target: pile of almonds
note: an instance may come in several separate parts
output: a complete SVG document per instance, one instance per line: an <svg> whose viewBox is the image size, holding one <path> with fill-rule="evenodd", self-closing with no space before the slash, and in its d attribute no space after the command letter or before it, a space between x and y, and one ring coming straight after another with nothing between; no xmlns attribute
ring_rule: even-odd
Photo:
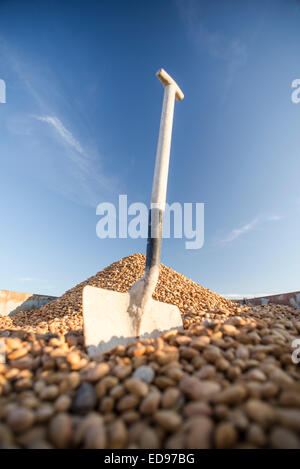
<svg viewBox="0 0 300 469"><path fill-rule="evenodd" d="M271 305L252 308L239 306L196 284L168 268L161 266L161 275L154 297L161 301L177 304L183 315L185 330L169 332L156 339L140 340L125 347L120 346L105 354L89 358L83 346L81 307L81 291L85 283L125 292L141 276L144 266L144 256L138 254L121 260L68 292L59 299L47 305L37 312L19 313L11 318L0 318L0 335L6 346L6 363L0 364L0 448L150 448L184 449L211 448L300 448L300 366L292 362L292 341L300 336L299 310L287 306Z"/></svg>
<svg viewBox="0 0 300 469"><path fill-rule="evenodd" d="M36 331L40 333L52 332L67 333L70 329L77 330L82 330L83 325L82 318L82 289L87 285L123 292L128 292L133 284L143 276L145 265L145 254L134 254L114 263L68 291L61 297L35 311L20 312L12 317L1 318L0 328L6 327L11 329L20 328L27 331ZM197 316L201 317L208 313L210 318L212 313L229 315L237 311L238 305L203 287L171 269L161 265L159 280L153 298L166 303L177 305L182 312L184 321L187 325L195 321Z"/></svg>

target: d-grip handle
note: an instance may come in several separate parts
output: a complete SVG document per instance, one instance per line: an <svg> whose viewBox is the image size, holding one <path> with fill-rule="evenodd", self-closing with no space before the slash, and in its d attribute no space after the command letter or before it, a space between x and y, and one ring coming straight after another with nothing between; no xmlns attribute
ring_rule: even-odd
<svg viewBox="0 0 300 469"><path fill-rule="evenodd" d="M182 91L175 81L172 78L163 68L159 69L156 75L162 83L164 86L171 85L171 84L175 86L176 91L175 92L175 96L178 101L179 101L183 100L184 96L183 92Z"/></svg>

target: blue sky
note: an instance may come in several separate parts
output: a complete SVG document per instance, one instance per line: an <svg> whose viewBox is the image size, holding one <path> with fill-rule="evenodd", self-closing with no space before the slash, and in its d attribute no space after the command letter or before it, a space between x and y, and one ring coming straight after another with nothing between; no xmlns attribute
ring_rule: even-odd
<svg viewBox="0 0 300 469"><path fill-rule="evenodd" d="M0 104L0 196L1 212L0 245L0 288L57 295L118 259L135 252L145 252L146 240L116 239L100 240L96 235L96 205L102 201L117 202L119 194L127 194L129 203L138 201L148 203L150 198L163 90L154 73L162 66L177 80L186 96L183 102L176 103L167 201L205 202L205 241L202 249L185 250L185 240L173 239L163 241L162 262L214 291L228 295L259 295L299 290L300 268L299 234L300 230L300 104L291 102L292 81L300 77L299 49L300 37L300 2L295 0L195 1L191 0L139 1L99 1L67 0L35 1L0 0L0 79L6 80L7 104Z"/></svg>

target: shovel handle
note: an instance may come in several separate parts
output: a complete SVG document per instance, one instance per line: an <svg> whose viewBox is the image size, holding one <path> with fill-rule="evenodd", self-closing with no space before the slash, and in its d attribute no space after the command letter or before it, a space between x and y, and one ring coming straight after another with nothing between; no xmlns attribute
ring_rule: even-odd
<svg viewBox="0 0 300 469"><path fill-rule="evenodd" d="M172 78L163 68L159 69L156 75L165 87L166 86L171 84L174 85L176 90L175 92L175 96L178 101L179 101L183 100L184 96L184 95L182 91L177 84Z"/></svg>
<svg viewBox="0 0 300 469"><path fill-rule="evenodd" d="M162 234L163 218L165 207L170 151L175 99L179 100L183 100L183 93L173 79L162 68L156 74L164 86L164 95L156 157L152 191L151 204L149 214L148 235L145 271L143 277L132 286L130 290L130 304L128 311L132 320L137 338L140 336L140 332L142 317L150 302L158 280L159 274Z"/></svg>
<svg viewBox="0 0 300 469"><path fill-rule="evenodd" d="M183 93L177 84L168 74L164 69L160 69L156 75L164 86L164 94L162 111L160 123L159 137L158 141L151 199L151 206L149 212L148 237L147 245L146 264L145 275L152 267L160 265L160 259L162 235L163 217L165 207L167 186L169 165L174 109L175 99L182 100L184 96Z"/></svg>

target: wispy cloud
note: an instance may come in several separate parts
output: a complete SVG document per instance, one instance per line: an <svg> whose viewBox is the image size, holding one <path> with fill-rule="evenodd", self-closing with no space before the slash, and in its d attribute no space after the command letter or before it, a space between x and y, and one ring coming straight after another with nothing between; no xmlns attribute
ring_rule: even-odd
<svg viewBox="0 0 300 469"><path fill-rule="evenodd" d="M32 277L21 277L17 279L18 281L25 282L40 281L40 279Z"/></svg>
<svg viewBox="0 0 300 469"><path fill-rule="evenodd" d="M98 154L85 148L79 140L56 115L35 115L34 118L39 121L47 124L52 128L55 133L54 135L58 141L64 148L64 155L72 164L72 169L67 176L76 180L76 190L74 193L74 184L70 185L66 184L60 187L54 186L58 190L65 195L73 200L93 206L96 206L99 201L99 191L110 192L115 183L114 179L104 174L101 168L101 159Z"/></svg>
<svg viewBox="0 0 300 469"><path fill-rule="evenodd" d="M15 282L19 282L20 286L20 290L24 291L29 291L37 293L44 294L45 294L46 291L49 294L57 295L55 291L51 291L51 289L54 289L53 285L49 283L50 282L46 279L35 277L26 276L24 277L19 277L14 279L14 285L16 283ZM23 284L23 286L20 285Z"/></svg>
<svg viewBox="0 0 300 469"><path fill-rule="evenodd" d="M66 153L70 160L80 168L80 170L87 174L86 176L93 176L92 162L88 151L84 150L81 144L74 136L65 126L59 118L55 116L45 115L47 116L34 116L37 120L48 123L55 131L56 135L61 143L65 146L67 150L74 150Z"/></svg>
<svg viewBox="0 0 300 469"><path fill-rule="evenodd" d="M277 215L270 215L272 216L268 217L267 221L279 221L284 217Z"/></svg>
<svg viewBox="0 0 300 469"><path fill-rule="evenodd" d="M237 293L227 293L223 294L220 294L226 298L231 299L240 299L247 298L264 297L270 295L270 293L249 293L245 294Z"/></svg>
<svg viewBox="0 0 300 469"><path fill-rule="evenodd" d="M203 6L198 0L188 0L182 1L178 0L177 4L182 21L186 24L187 31L191 39L200 49L204 50L212 57L224 63L226 68L224 79L224 93L223 100L224 100L231 86L235 76L239 69L247 63L247 48L245 43L239 37L233 36L229 37L223 33L209 29L205 26Z"/></svg>
<svg viewBox="0 0 300 469"><path fill-rule="evenodd" d="M0 41L0 53L6 64L15 74L19 79L19 85L32 99L32 111L18 115L14 114L7 117L7 127L10 132L23 136L29 135L33 137L28 144L34 149L32 159L38 152L43 159L46 170L39 176L48 188L81 205L87 205L95 207L103 197L109 197L120 184L119 178L105 170L105 160L98 149L97 138L92 132L88 115L82 111L82 102L75 108L72 94L73 90L68 89L54 70L49 68L47 62L32 63L5 41ZM45 146L45 134L37 123L48 125L49 132L52 129L53 146L50 140Z"/></svg>
<svg viewBox="0 0 300 469"><path fill-rule="evenodd" d="M37 119L41 121L46 122L54 128L60 136L64 142L81 154L84 155L84 152L82 147L78 140L76 140L70 131L66 129L66 128L63 124L57 117L49 116L35 116L36 118Z"/></svg>
<svg viewBox="0 0 300 469"><path fill-rule="evenodd" d="M234 229L220 242L226 243L230 242L240 237L250 231L253 230L258 223L258 218L255 218L255 219L239 228L235 229Z"/></svg>
<svg viewBox="0 0 300 469"><path fill-rule="evenodd" d="M247 223L239 228L234 229L226 236L222 239L220 241L221 244L224 244L229 243L237 239L251 231L253 231L257 226L266 222L271 222L279 221L284 217L277 215L270 215L272 216L261 217L261 218L257 217L248 223Z"/></svg>

